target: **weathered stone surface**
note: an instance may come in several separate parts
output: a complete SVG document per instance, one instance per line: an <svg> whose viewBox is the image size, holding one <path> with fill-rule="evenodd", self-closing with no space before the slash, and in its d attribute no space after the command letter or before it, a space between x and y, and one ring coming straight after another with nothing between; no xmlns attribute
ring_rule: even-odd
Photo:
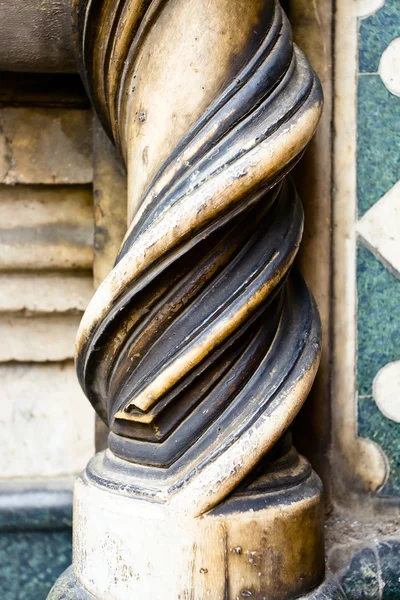
<svg viewBox="0 0 400 600"><path fill-rule="evenodd" d="M193 518L158 499L149 502L135 496L133 472L122 460L110 470L107 456L102 453L96 455L76 482L74 492L74 572L83 588L99 600L130 600L134 599L163 600L191 599L196 600L234 600L249 597L260 600L264 598L277 600L301 597L321 582L324 570L322 529L323 516L319 500L320 482L304 460L298 463L300 475L295 484L280 477L276 464L270 466L270 480L268 473L236 493L201 518ZM294 572L302 574L297 580L291 577ZM332 600L336 596L320 596ZM314 600L321 597L311 595Z"/></svg>
<svg viewBox="0 0 400 600"><path fill-rule="evenodd" d="M97 5L76 5L81 48L87 70L83 76L96 99L102 121L111 130L125 160L128 174L128 232L114 268L101 285L85 313L78 335L77 370L86 394L111 429L110 450L120 457L148 467L157 483L171 474L170 493L196 515L210 508L230 492L287 429L308 392L319 358L319 322L314 305L297 276L283 291L285 277L297 251L302 231L302 210L290 180L278 186L277 181L291 168L315 130L321 110L320 85L300 51L293 48L288 23L278 3L269 0L255 4L244 1L214 4L201 0L193 11L189 2L167 3L162 15L153 20L139 53L148 58L137 60L127 43L134 29L144 26L142 11L130 11L131 4L111 2L97 15ZM198 21L204 16L210 24L198 39ZM185 35L177 40L169 34L185 24ZM128 62L130 74L121 78L120 67ZM267 416L271 402L282 415ZM279 388L268 388L272 372ZM220 36L222 24L233 36ZM252 415L254 397L261 399ZM102 52L106 38L110 53ZM166 475L159 467L171 468Z"/></svg>
<svg viewBox="0 0 400 600"><path fill-rule="evenodd" d="M0 422L0 437L2 441L2 451L0 457L0 478L15 477L57 476L79 472L84 466L94 451L94 418L93 411L84 398L77 381L72 361L64 364L42 364L0 365L0 376L2 384L0 394L2 410Z"/></svg>
<svg viewBox="0 0 400 600"><path fill-rule="evenodd" d="M295 41L306 54L321 81L324 93L324 109L319 126L303 158L294 170L295 183L304 208L305 218L303 239L299 252L299 263L300 269L317 303L321 319L322 333L322 351L320 367L308 400L295 425L294 434L295 443L301 453L305 454L324 481L325 497L328 502L331 486L330 469L327 458L330 435L330 407L329 396L330 392L331 332L330 317L331 279L331 143L332 85L332 0L317 0L313 3L306 0L291 0L286 3Z"/></svg>
<svg viewBox="0 0 400 600"><path fill-rule="evenodd" d="M43 273L0 273L0 312L50 313L80 312L85 309L93 293L93 280L91 274L67 273Z"/></svg>
<svg viewBox="0 0 400 600"><path fill-rule="evenodd" d="M48 596L48 600L95 600L95 597L84 590L79 584L73 572L72 566L70 567L59 578ZM306 596L301 596L298 600L345 600L346 596L338 583L330 579ZM246 593L241 596L246 598Z"/></svg>
<svg viewBox="0 0 400 600"><path fill-rule="evenodd" d="M91 188L84 186L2 186L0 188L0 270L29 269L91 269L93 260L93 214Z"/></svg>
<svg viewBox="0 0 400 600"><path fill-rule="evenodd" d="M95 286L99 285L111 271L121 247L123 239L127 229L127 181L123 166L115 149L97 118L94 124L94 178L93 182L94 212L94 223L95 227L94 240L94 256L93 267Z"/></svg>
<svg viewBox="0 0 400 600"><path fill-rule="evenodd" d="M75 70L75 64L71 32L70 5L69 0L0 0L0 70L45 72L46 71L67 72Z"/></svg>
<svg viewBox="0 0 400 600"><path fill-rule="evenodd" d="M79 584L73 572L72 567L69 567L59 578L50 592L48 596L48 600L95 600L94 596L86 592Z"/></svg>
<svg viewBox="0 0 400 600"><path fill-rule="evenodd" d="M95 118L93 133L93 159L94 163L93 186L94 212L94 245L93 268L94 286L98 287L112 269L121 247L123 239L127 229L127 181L123 166L114 147L97 118ZM96 418L96 451L106 449L109 429L102 419Z"/></svg>
<svg viewBox="0 0 400 600"><path fill-rule="evenodd" d="M0 182L9 184L22 183L45 183L49 184L62 183L87 183L92 181L92 134L91 111L70 109L48 108L20 108L8 107L0 110Z"/></svg>
<svg viewBox="0 0 400 600"><path fill-rule="evenodd" d="M3 313L0 317L0 362L13 361L32 361L36 362L49 361L59 361L72 358L74 354L74 342L81 315L50 315L29 317Z"/></svg>

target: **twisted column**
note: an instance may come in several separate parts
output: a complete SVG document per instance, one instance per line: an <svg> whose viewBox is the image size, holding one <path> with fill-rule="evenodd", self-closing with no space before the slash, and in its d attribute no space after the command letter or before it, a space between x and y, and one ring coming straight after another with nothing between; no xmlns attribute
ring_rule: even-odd
<svg viewBox="0 0 400 600"><path fill-rule="evenodd" d="M97 291L84 316L77 338L77 372L87 397L110 428L109 450L90 461L84 481L130 499L144 519L143 506L186 524L184 535L201 516L232 531L233 515L267 509L270 499L295 506L294 536L309 528L310 544L318 542L320 487L308 464L291 449L290 436L285 435L306 397L317 369L320 350L320 329L317 309L301 277L291 269L302 236L303 210L289 173L302 154L318 123L322 100L320 85L302 52L292 42L290 25L278 2L264 0L74 0L74 32L78 46L80 68L90 96L100 118L127 166L129 226L114 268ZM175 584L159 598L235 598L241 588L216 593L211 584ZM305 550L307 544L298 550L312 572L303 574L304 585L293 581L273 598L314 586L323 568L314 555L322 549ZM207 534L194 534L197 556ZM111 586L113 598L125 598L117 584ZM259 586L257 598L272 591L267 584ZM273 523L260 517L264 534ZM91 586L87 572L78 566L86 585ZM100 597L100 583L90 589ZM314 516L301 512L306 504ZM257 571L259 579L270 566ZM77 549L84 543L78 533ZM154 591L143 597L155 598Z"/></svg>

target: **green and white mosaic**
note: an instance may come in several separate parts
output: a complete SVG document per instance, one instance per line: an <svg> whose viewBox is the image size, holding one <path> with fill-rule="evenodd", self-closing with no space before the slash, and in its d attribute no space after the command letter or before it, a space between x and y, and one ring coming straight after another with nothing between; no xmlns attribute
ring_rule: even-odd
<svg viewBox="0 0 400 600"><path fill-rule="evenodd" d="M379 444L387 458L389 469L387 480L378 493L392 496L400 493L400 4L399 0L369 2L372 13L359 20L359 51L357 141L357 188L358 222L357 285L358 307L357 313L358 349L357 384L358 398L358 434Z"/></svg>

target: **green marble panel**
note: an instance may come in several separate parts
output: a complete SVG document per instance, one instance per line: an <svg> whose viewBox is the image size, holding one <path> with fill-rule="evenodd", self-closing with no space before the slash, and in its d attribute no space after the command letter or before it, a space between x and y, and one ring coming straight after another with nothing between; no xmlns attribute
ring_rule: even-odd
<svg viewBox="0 0 400 600"><path fill-rule="evenodd" d="M341 578L341 584L348 600L370 600L374 598L380 598L380 577L377 553L371 548L365 548L354 556L348 568Z"/></svg>
<svg viewBox="0 0 400 600"><path fill-rule="evenodd" d="M378 545L378 554L381 571L381 575L383 586L382 600L399 600L400 596L400 540L396 539L389 539L380 542Z"/></svg>
<svg viewBox="0 0 400 600"><path fill-rule="evenodd" d="M358 216L360 217L380 199L400 178L400 99L389 92L384 85L379 75L360 75L358 82L358 128L357 137L357 182Z"/></svg>
<svg viewBox="0 0 400 600"><path fill-rule="evenodd" d="M72 546L70 529L54 531L19 531L0 533L0 587L2 600L45 600L52 586L58 577L68 566L71 562Z"/></svg>
<svg viewBox="0 0 400 600"><path fill-rule="evenodd" d="M380 540L368 547L363 548L355 553L348 566L339 575L338 579L348 600L398 600L400 596L400 540L396 538L389 538Z"/></svg>
<svg viewBox="0 0 400 600"><path fill-rule="evenodd" d="M358 395L372 395L372 381L381 368L392 361L400 359L400 281L377 260L369 250L359 242L357 262L358 323Z"/></svg>
<svg viewBox="0 0 400 600"><path fill-rule="evenodd" d="M71 563L72 547L71 521L72 513L72 493L70 489L59 486L50 480L46 483L22 482L11 480L2 482L0 489L0 587L2 600L44 600L55 581L63 570Z"/></svg>
<svg viewBox="0 0 400 600"><path fill-rule="evenodd" d="M360 244L358 250L357 271L358 307L358 435L372 440L379 444L387 457L390 470L388 480L379 493L383 495L394 495L400 493L400 425L385 417L378 408L372 396L372 387L373 379L381 368L392 361L400 359L400 280L396 279L367 249Z"/></svg>
<svg viewBox="0 0 400 600"><path fill-rule="evenodd" d="M377 443L385 453L389 467L389 472L387 480L383 487L379 490L378 494L382 496L391 496L400 494L400 424L387 419L381 412L377 406L372 396L366 396L358 398L358 433L361 437L365 437Z"/></svg>
<svg viewBox="0 0 400 600"><path fill-rule="evenodd" d="M393 39L400 36L400 4L399 0L386 0L385 4L380 10L369 17L360 21L359 48L359 70L363 73L375 73L378 71L381 55Z"/></svg>

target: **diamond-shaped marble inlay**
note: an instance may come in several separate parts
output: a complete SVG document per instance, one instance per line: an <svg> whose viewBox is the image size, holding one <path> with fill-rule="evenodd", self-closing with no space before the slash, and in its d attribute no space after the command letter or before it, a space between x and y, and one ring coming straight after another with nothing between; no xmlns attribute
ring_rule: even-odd
<svg viewBox="0 0 400 600"><path fill-rule="evenodd" d="M357 230L360 236L366 245L381 262L394 273L394 275L400 278L400 180L371 208L367 211L357 224Z"/></svg>

